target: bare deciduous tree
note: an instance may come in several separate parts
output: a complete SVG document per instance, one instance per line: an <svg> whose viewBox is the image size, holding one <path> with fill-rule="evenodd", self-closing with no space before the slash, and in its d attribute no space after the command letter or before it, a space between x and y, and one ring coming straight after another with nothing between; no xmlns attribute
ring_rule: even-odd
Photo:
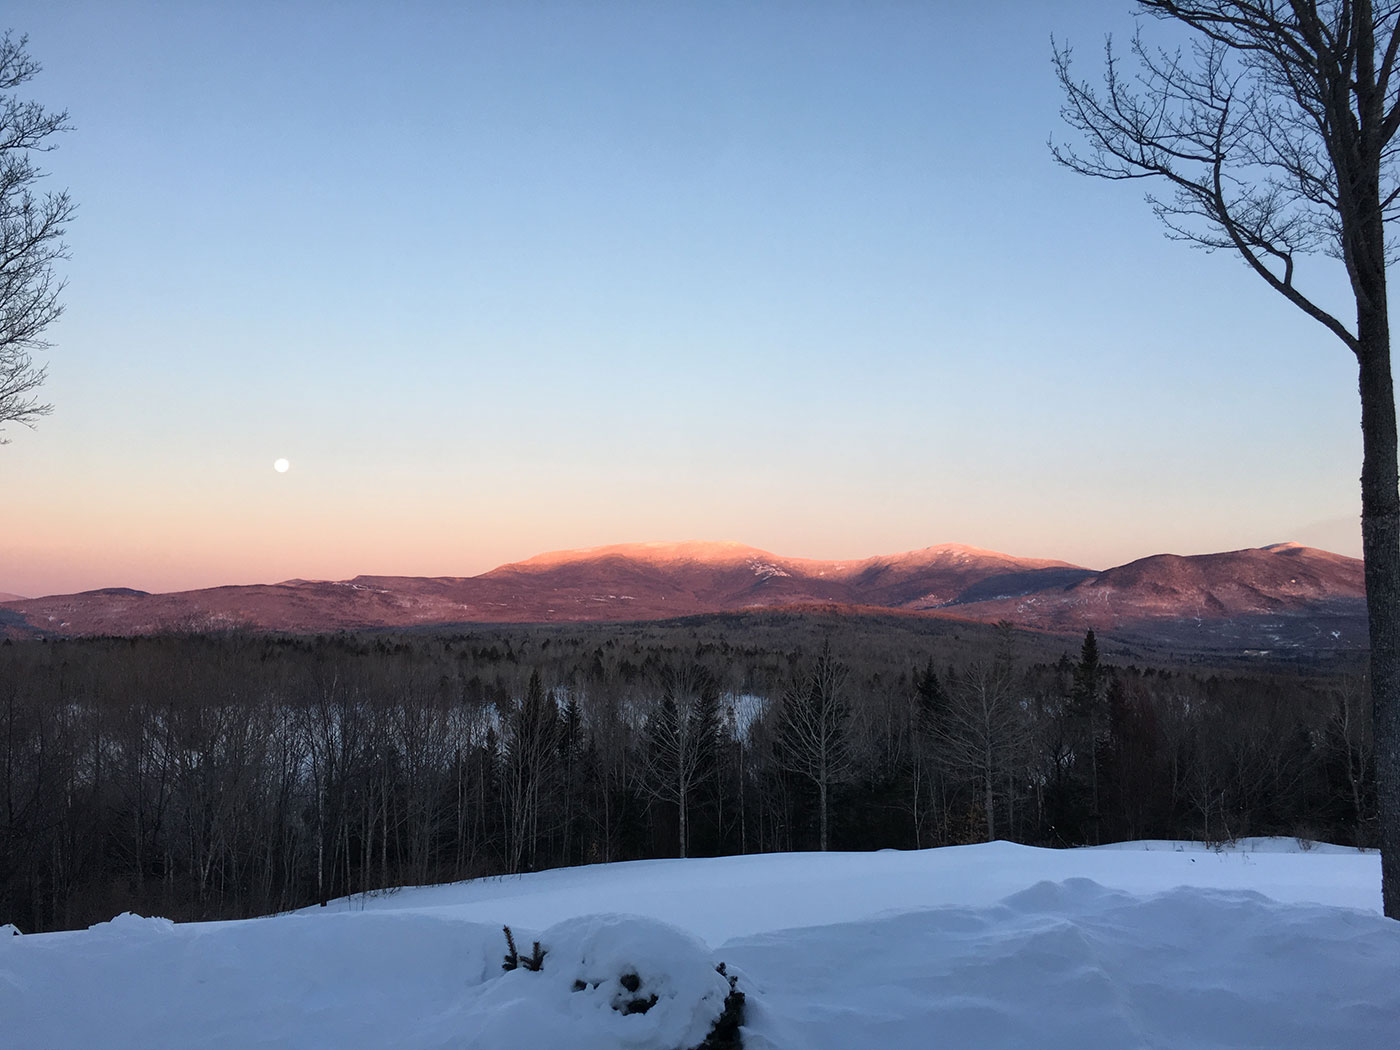
<svg viewBox="0 0 1400 1050"><path fill-rule="evenodd" d="M956 775L978 783L988 842L997 837L996 813L997 801L1007 783L1030 737L1026 711L1019 689L1011 645L1011 624L1001 623L995 652L966 666L950 683L949 702L936 730L945 762Z"/></svg>
<svg viewBox="0 0 1400 1050"><path fill-rule="evenodd" d="M1335 690L1335 702L1327 726L1327 742L1330 749L1338 753L1353 817L1353 841L1359 845L1363 842L1370 809L1368 790L1374 757L1374 744L1371 724L1363 709L1366 682L1356 677L1348 676L1341 679Z"/></svg>
<svg viewBox="0 0 1400 1050"><path fill-rule="evenodd" d="M1072 77L1069 48L1055 47L1054 63L1066 100L1062 116L1084 138L1083 150L1051 146L1056 160L1079 173L1112 180L1155 179L1167 183L1173 194L1149 200L1171 236L1211 249L1232 250L1274 290L1337 337L1354 355L1358 366L1364 453L1361 481L1363 548L1368 604L1385 914L1400 919L1400 490L1388 313L1386 224L1400 216L1396 135L1400 128L1400 4L1355 0L1138 0L1138 9L1190 31L1194 42L1188 52L1149 49L1137 35L1130 46L1136 74L1124 76L1110 42L1102 91ZM1302 257L1319 252L1343 262L1357 313L1351 326L1298 285L1296 264Z"/></svg>
<svg viewBox="0 0 1400 1050"><path fill-rule="evenodd" d="M640 787L651 798L676 806L679 857L687 857L689 849L689 812L694 794L715 772L720 725L718 686L708 671L698 663L665 668L661 682L661 696L646 717L641 768Z"/></svg>
<svg viewBox="0 0 1400 1050"><path fill-rule="evenodd" d="M785 768L810 781L818 790L820 850L827 851L829 843L829 798L831 786L847 777L852 763L846 734L850 708L844 691L849 671L833 654L828 639L812 669L800 683L788 691L779 710L778 750Z"/></svg>
<svg viewBox="0 0 1400 1050"><path fill-rule="evenodd" d="M66 191L35 194L36 185L43 176L32 155L54 148L50 137L69 128L67 111L48 112L39 103L18 98L14 91L39 73L41 68L27 53L27 37L15 38L7 31L0 39L0 428L9 421L29 426L52 409L34 393L45 378L46 367L34 365L31 352L49 347L42 334L62 313L59 297L64 283L54 274L54 264L67 256L62 236L75 208Z"/></svg>

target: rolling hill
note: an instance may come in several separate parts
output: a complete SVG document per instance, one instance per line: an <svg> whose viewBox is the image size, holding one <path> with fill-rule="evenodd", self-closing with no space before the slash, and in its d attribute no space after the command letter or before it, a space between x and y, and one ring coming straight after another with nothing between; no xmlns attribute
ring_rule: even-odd
<svg viewBox="0 0 1400 1050"><path fill-rule="evenodd" d="M10 637L140 634L241 628L302 633L480 623L627 622L772 608L816 606L901 612L986 622L1007 621L1024 628L1073 634L1089 628L1120 637L1149 637L1166 644L1333 649L1365 646L1362 562L1294 543L1198 556L1155 555L1101 572L1055 560L1022 558L959 544L846 562L792 558L736 543L696 542L629 544L547 553L472 577L361 576L346 581L298 581L157 594L120 588L0 602L0 625Z"/></svg>

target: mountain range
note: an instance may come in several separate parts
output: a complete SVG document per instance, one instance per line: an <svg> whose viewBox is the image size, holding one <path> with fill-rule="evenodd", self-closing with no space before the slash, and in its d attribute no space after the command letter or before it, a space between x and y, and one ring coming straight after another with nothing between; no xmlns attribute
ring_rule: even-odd
<svg viewBox="0 0 1400 1050"><path fill-rule="evenodd" d="M762 609L823 606L1014 624L1043 631L1077 634L1090 627L1105 635L1177 645L1271 650L1361 648L1366 644L1362 561L1292 543L1200 556L1155 555L1100 572L1061 561L1023 558L961 545L941 545L901 554L840 562L787 557L737 543L693 542L620 545L547 553L472 577L361 576L345 581L292 580L270 585L232 586L159 594L121 588L0 602L0 628L8 637L122 635L238 628L302 633L465 624L652 620Z"/></svg>

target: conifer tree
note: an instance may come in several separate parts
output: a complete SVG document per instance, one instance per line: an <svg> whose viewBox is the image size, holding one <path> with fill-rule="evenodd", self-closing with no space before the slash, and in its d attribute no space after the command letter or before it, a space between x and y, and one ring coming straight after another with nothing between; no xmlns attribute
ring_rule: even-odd
<svg viewBox="0 0 1400 1050"><path fill-rule="evenodd" d="M937 721L946 715L948 698L936 671L934 659L930 656L926 666L917 676L915 688L921 715L932 722Z"/></svg>
<svg viewBox="0 0 1400 1050"><path fill-rule="evenodd" d="M1092 628L1087 630L1081 648L1080 659L1074 670L1074 692L1073 697L1077 711L1082 715L1091 716L1096 709L1102 696L1101 674L1096 636Z"/></svg>
<svg viewBox="0 0 1400 1050"><path fill-rule="evenodd" d="M1100 753L1107 728L1104 706L1105 692L1096 638L1093 629L1086 630L1081 649L1080 659L1074 670L1072 710L1079 726L1083 760L1088 762L1089 772L1093 839L1096 845L1100 842L1101 808Z"/></svg>

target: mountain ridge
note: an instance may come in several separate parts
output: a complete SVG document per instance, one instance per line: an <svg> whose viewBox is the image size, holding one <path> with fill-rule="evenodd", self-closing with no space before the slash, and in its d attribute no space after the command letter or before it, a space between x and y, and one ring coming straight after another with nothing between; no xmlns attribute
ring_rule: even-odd
<svg viewBox="0 0 1400 1050"><path fill-rule="evenodd" d="M1365 613L1362 562L1292 542L1205 555L1157 554L1099 571L1056 559L1026 558L959 544L943 544L892 554L836 561L790 557L732 541L691 541L619 544L544 553L467 577L358 576L340 581L293 579L276 583L217 587L153 594L122 587L0 602L0 628L7 637L57 636L241 629L300 633L481 623L646 621L712 613L803 606L891 610L986 622L1007 620L1021 627L1055 632L1168 630L1209 623L1216 634L1263 617L1250 631L1268 641L1275 626L1291 637L1315 627L1311 619L1346 620L1344 646L1355 647L1355 618Z"/></svg>

